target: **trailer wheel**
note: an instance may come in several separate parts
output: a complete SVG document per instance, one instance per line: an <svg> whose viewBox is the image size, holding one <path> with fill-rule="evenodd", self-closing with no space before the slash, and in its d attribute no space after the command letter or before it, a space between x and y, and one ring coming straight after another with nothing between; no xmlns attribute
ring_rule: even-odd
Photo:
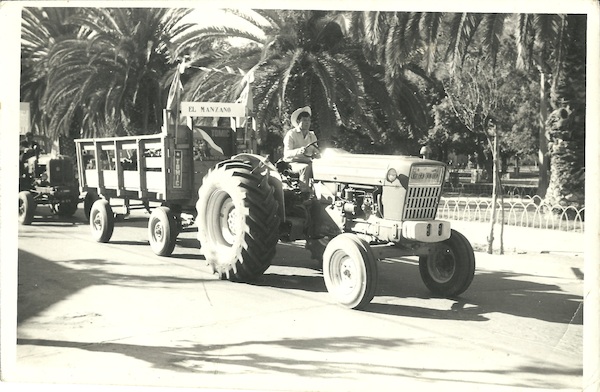
<svg viewBox="0 0 600 392"><path fill-rule="evenodd" d="M90 219L90 213L92 206L93 205L95 201L99 199L99 197L96 192L92 191L88 191L85 197L83 202L84 212L85 219L88 220Z"/></svg>
<svg viewBox="0 0 600 392"><path fill-rule="evenodd" d="M76 212L78 205L79 200L76 198L73 199L68 201L62 202L57 204L56 211L57 215L62 216L71 216Z"/></svg>
<svg viewBox="0 0 600 392"><path fill-rule="evenodd" d="M244 282L252 281L263 273L269 267L276 250L279 234L278 204L274 196L274 190L268 182L268 174L253 170L252 166L240 161L230 160L221 163L207 173L199 190L199 199L196 206L197 211L198 233L202 251L208 263L221 279Z"/></svg>
<svg viewBox="0 0 600 392"><path fill-rule="evenodd" d="M152 210L148 225L148 232L150 245L154 253L160 256L167 256L171 255L174 249L178 232L178 226L176 218L169 207L161 206Z"/></svg>
<svg viewBox="0 0 600 392"><path fill-rule="evenodd" d="M368 243L354 234L345 233L337 236L328 243L323 256L323 275L328 292L341 304L352 309L360 309L368 305L374 296L378 278L376 259L373 254Z"/></svg>
<svg viewBox="0 0 600 392"><path fill-rule="evenodd" d="M114 228L114 215L111 207L108 201L104 199L99 199L94 202L91 208L90 215L90 225L93 238L98 242L104 243L109 241L112 235Z"/></svg>
<svg viewBox="0 0 600 392"><path fill-rule="evenodd" d="M19 222L23 225L30 225L33 219L34 214L36 207L36 203L32 194L30 191L20 191L19 194L19 209L18 218Z"/></svg>
<svg viewBox="0 0 600 392"><path fill-rule="evenodd" d="M473 250L468 240L459 232L452 230L450 238L440 243L433 245L430 249L428 255L419 257L419 267L421 278L428 289L435 294L447 297L454 297L464 292L470 285L473 279L475 270L475 258Z"/></svg>

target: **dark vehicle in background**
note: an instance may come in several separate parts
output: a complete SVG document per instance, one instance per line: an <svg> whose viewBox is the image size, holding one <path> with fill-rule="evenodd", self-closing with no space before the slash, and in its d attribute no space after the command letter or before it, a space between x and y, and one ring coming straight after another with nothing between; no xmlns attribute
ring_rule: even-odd
<svg viewBox="0 0 600 392"><path fill-rule="evenodd" d="M75 173L73 160L68 156L40 153L44 151L36 144L32 147L22 142L20 158L19 179L19 206L18 219L21 224L28 225L32 223L37 205L49 205L53 213L60 216L72 216L77 209L79 201L79 194L78 185Z"/></svg>

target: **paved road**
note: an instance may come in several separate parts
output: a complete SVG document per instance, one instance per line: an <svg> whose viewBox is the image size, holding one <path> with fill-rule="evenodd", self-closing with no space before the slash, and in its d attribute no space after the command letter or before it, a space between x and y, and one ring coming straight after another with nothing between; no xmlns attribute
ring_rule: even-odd
<svg viewBox="0 0 600 392"><path fill-rule="evenodd" d="M502 256L477 253L477 272L472 286L458 301L432 297L421 282L414 258L387 259L380 262L380 280L375 298L365 311L351 311L337 305L330 299L319 272L300 243L280 244L273 264L256 284L238 284L216 280L202 259L193 229L181 234L173 257L164 258L153 255L147 243L146 217L138 211L127 221L117 224L110 244L94 243L79 211L71 222L61 222L52 217L37 217L32 226L19 228L18 314L16 371L8 381L23 381L217 388L259 390L321 391L410 390L503 390L548 389L580 390L582 377L582 316L583 256L571 253L513 253Z"/></svg>

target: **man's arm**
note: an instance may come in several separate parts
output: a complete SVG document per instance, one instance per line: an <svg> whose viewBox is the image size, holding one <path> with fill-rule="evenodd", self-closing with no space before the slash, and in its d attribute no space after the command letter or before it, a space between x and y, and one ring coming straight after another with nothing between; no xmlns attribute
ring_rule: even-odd
<svg viewBox="0 0 600 392"><path fill-rule="evenodd" d="M294 160L296 158L303 156L304 150L305 150L303 146L297 147L294 142L293 137L292 131L288 131L284 138L283 145L284 143L284 159Z"/></svg>

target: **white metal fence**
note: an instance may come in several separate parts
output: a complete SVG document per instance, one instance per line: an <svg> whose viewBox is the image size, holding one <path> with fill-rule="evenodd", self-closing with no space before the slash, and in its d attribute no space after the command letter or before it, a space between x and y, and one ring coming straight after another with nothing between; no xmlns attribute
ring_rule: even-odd
<svg viewBox="0 0 600 392"><path fill-rule="evenodd" d="M503 204L498 197L496 215L496 221L500 223L502 208L504 213L504 223L510 225L538 228L579 232L584 232L585 208L577 209L573 207L565 207L558 205L548 205L540 196L521 196L516 193L505 197ZM492 211L492 199L488 196L442 196L438 209L437 219L444 219L487 222L490 220Z"/></svg>

